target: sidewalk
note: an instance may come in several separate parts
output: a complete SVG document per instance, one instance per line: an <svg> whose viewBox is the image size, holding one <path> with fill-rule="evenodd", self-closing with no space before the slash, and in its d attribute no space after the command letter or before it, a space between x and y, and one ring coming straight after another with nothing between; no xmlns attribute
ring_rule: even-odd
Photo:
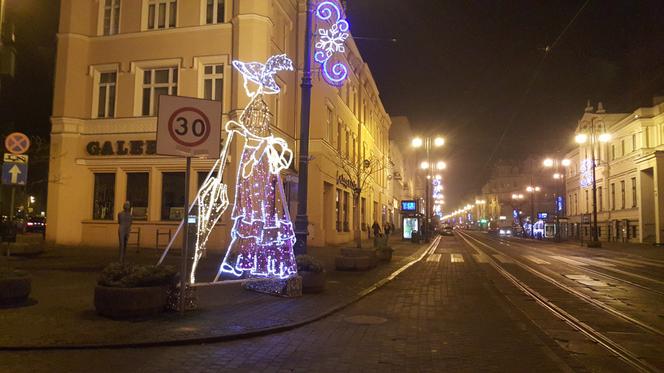
<svg viewBox="0 0 664 373"><path fill-rule="evenodd" d="M229 339L250 335L263 334L275 329L288 329L325 316L353 302L370 292L376 283L390 276L393 272L419 257L429 245L417 245L394 238L390 242L395 251L392 261L365 272L338 272L333 270L334 258L342 247L349 247L354 244L322 248L311 248L309 254L323 260L328 271L326 292L294 298L281 298L243 290L239 284L198 287L199 309L182 315L172 312L148 320L120 321L110 320L96 315L93 304L93 293L99 271L116 256L116 250L84 248L51 248L36 258L11 258L11 266L29 271L33 277L33 288L31 296L37 303L26 307L0 309L0 349L93 347L101 346L177 344ZM161 251L145 249L137 254L132 250L127 260L138 263L155 263ZM220 260L218 253L205 259L204 272L214 271ZM177 264L179 256L169 255L166 263ZM363 242L364 249L372 246L369 242Z"/></svg>

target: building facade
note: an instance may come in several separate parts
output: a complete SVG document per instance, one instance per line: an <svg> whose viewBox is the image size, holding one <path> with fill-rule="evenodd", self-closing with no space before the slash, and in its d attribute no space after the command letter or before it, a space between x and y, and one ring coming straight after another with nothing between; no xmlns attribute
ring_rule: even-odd
<svg viewBox="0 0 664 373"><path fill-rule="evenodd" d="M589 105L578 123L577 132L587 134L593 125L597 133L602 132L610 135L610 140L606 142L597 142L594 146L596 165L596 185L598 232L600 240L649 243L664 243L664 97L655 97L653 106L640 108L631 113L607 113L599 103L597 111ZM580 239L590 239L593 205L592 198L592 171L593 145L590 141L570 151L567 156L572 162L572 166L567 171L566 185L567 201L567 214L570 218L570 233Z"/></svg>
<svg viewBox="0 0 664 373"><path fill-rule="evenodd" d="M191 179L184 181L185 159L157 155L155 147L158 97L163 94L219 100L222 104L222 123L237 118L248 101L240 75L231 68L231 60L264 61L271 55L286 53L294 62L296 72L281 72L276 76L282 94L265 97L272 113L272 132L286 140L295 153L293 166L282 177L292 217L297 211L297 171L302 66L306 5L305 0L254 0L250 1L208 0L62 0L61 7L51 137L47 240L57 244L101 246L117 245L117 215L125 201L131 202L135 228L129 242L145 247L163 247L176 230L184 211L184 184L189 183L192 200L215 159L193 159ZM340 89L327 85L318 72L314 72L312 93L308 198L309 245L320 246L350 241L355 234L354 209L362 223L384 222L394 201L388 179L392 168L385 167L371 174L357 206L352 203L353 182L344 177L343 159L359 165L367 160L389 164L389 132L391 121L382 105L376 84L351 37L346 42L345 62L349 65L349 78ZM230 218L226 213L210 237L210 249L224 249L229 239ZM224 179L232 201L237 163L242 147L233 143Z"/></svg>

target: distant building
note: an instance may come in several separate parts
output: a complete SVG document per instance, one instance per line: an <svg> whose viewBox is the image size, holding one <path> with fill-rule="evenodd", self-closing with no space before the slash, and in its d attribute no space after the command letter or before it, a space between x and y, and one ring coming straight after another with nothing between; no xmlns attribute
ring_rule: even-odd
<svg viewBox="0 0 664 373"><path fill-rule="evenodd" d="M611 141L597 144L596 151L596 170L598 231L600 240L640 242L645 243L664 243L664 97L655 97L653 106L639 108L631 113L606 113L600 105L596 111L590 106L578 122L577 133L588 133L587 126L591 123L605 127L606 132L611 135ZM592 207L592 149L589 142L572 149L566 156L573 161L566 174L567 214L569 218L570 232L575 237L586 240L591 237Z"/></svg>
<svg viewBox="0 0 664 373"><path fill-rule="evenodd" d="M272 130L287 141L295 153L293 166L283 176L285 191L293 217L297 210L300 92L306 0L254 0L250 1L198 0L61 0L61 8L52 121L47 240L59 244L116 245L117 214L126 199L132 204L136 231L140 228L140 245L148 247L165 244L169 233L174 233L184 209L184 159L155 155L156 107L160 94L178 95L218 100L222 102L223 122L236 118L248 101L239 74L231 68L231 60L264 61L271 55L285 53L293 59L297 71L280 73L277 78L283 94L265 97L273 115ZM343 157L357 164L371 158L388 164L390 145L388 136L391 121L382 104L375 81L351 37L346 42L346 62L349 67L349 78L340 89L328 86L318 72L314 72L311 113L309 180L308 190L309 244L315 246L348 242L356 235L353 222L355 208L362 223L385 222L394 214L394 196L389 192L394 175L388 167L370 176L369 187L363 189L359 206L352 206L353 183L344 177L339 163ZM190 201L212 165L213 160L195 159L190 181ZM211 248L224 248L229 238L229 210L211 235ZM232 201L240 148L234 145L224 181L228 184ZM134 243L139 235L133 234L129 241Z"/></svg>

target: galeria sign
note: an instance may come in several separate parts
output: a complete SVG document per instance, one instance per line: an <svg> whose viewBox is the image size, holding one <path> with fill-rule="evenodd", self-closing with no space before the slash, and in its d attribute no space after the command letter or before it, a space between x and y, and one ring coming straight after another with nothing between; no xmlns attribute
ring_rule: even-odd
<svg viewBox="0 0 664 373"><path fill-rule="evenodd" d="M220 154L221 131L221 102L187 97L160 95L157 131L157 153L161 155L188 156L203 156L216 157Z"/></svg>

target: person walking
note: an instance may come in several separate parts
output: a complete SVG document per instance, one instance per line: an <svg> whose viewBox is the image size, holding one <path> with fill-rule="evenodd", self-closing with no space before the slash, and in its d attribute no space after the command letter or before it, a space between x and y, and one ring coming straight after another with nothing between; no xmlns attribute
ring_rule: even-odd
<svg viewBox="0 0 664 373"><path fill-rule="evenodd" d="M384 228L385 236L389 238L389 236L391 233L391 227L389 222L387 222L384 224Z"/></svg>
<svg viewBox="0 0 664 373"><path fill-rule="evenodd" d="M128 240L131 231L132 219L130 206L130 202L126 201L123 207L123 211L118 213L118 223L119 249L120 263L123 264L125 263L125 257Z"/></svg>
<svg viewBox="0 0 664 373"><path fill-rule="evenodd" d="M374 221L372 228L374 235L375 238L380 236L381 230L380 225L376 222L378 221Z"/></svg>

